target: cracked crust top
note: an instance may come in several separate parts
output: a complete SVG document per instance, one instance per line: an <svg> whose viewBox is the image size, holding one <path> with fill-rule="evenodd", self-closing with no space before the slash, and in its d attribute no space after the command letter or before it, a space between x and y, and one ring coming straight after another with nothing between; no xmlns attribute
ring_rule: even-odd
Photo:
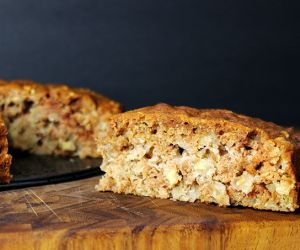
<svg viewBox="0 0 300 250"><path fill-rule="evenodd" d="M108 112L113 114L121 112L122 109L121 104L106 97L100 94L94 92L88 89L82 88L72 88L64 84L53 84L51 83L43 85L30 80L18 80L12 81L0 80L0 88L2 92L5 92L5 89L9 90L13 89L18 90L18 89L27 91L30 96L31 93L43 95L47 95L47 93L51 93L54 97L56 94L62 103L68 102L73 95L79 95L87 101L94 105L104 113Z"/></svg>
<svg viewBox="0 0 300 250"><path fill-rule="evenodd" d="M116 117L114 117L114 120L126 120L132 118L141 118L147 115L147 119L151 120L153 117L153 120L162 120L170 126L176 126L176 123L189 122L192 124L198 124L205 120L206 124L209 123L213 126L217 124L222 125L229 124L232 128L241 126L250 130L257 130L267 137L273 139L278 137L282 137L289 138L290 135L294 133L292 128L287 129L275 124L271 122L267 122L257 118L254 118L243 115L237 114L231 111L222 109L198 109L185 106L180 106L174 107L164 103L161 103L156 105L142 108L120 114Z"/></svg>

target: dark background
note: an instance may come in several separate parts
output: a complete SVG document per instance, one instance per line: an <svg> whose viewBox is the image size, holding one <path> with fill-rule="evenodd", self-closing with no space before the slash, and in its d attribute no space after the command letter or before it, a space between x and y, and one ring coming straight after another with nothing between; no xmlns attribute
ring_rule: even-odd
<svg viewBox="0 0 300 250"><path fill-rule="evenodd" d="M290 1L237 1L137 0L132 1L120 0L53 0L49 1L23 0L0 0L0 77L7 79L25 78L45 82L65 82L75 86L90 87L122 102L127 109L162 102L167 102L172 104L214 108L221 107L270 120L287 125L300 125L299 84L300 28L299 5Z"/></svg>

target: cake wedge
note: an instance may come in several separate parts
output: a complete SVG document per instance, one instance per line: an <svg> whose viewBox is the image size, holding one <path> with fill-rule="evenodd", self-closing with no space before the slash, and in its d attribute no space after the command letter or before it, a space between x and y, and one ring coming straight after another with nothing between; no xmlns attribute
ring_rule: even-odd
<svg viewBox="0 0 300 250"><path fill-rule="evenodd" d="M299 162L299 142L293 131L269 122L237 114L227 110L209 109L196 109L188 107L173 107L166 104L160 104L139 109L112 116L107 136L99 145L99 151L103 157L102 170L106 172L100 179L96 189L100 191L111 191L118 193L130 194L183 201L195 202L214 203L220 206L244 206L263 210L267 210L291 212L298 208L297 169Z"/></svg>

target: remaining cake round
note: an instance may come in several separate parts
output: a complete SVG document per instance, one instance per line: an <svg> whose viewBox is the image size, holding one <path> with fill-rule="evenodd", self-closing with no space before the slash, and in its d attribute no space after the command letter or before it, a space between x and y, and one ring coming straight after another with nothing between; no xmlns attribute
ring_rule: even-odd
<svg viewBox="0 0 300 250"><path fill-rule="evenodd" d="M160 104L155 106L139 109L112 116L108 135L104 142L98 146L103 157L103 164L100 168L107 173L101 179L96 188L101 191L112 191L118 193L132 194L192 202L197 201L209 203L215 203L221 206L237 205L277 211L294 211L298 206L296 172L299 161L299 143L292 131L268 122L233 113L227 110L200 110L188 107L174 107L164 104Z"/></svg>
<svg viewBox="0 0 300 250"><path fill-rule="evenodd" d="M121 108L120 104L101 95L86 89L72 88L65 85L43 85L30 81L20 80L18 81L0 81L0 109L8 131L9 144L14 148L25 150L38 154L42 154L72 156L79 156L80 158L91 157L101 157L96 148L95 138L106 134L108 118L113 114L121 112Z"/></svg>

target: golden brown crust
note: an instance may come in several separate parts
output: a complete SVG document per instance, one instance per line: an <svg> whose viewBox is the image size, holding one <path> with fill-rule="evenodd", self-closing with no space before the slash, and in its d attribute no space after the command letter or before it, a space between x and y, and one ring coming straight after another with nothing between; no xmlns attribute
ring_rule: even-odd
<svg viewBox="0 0 300 250"><path fill-rule="evenodd" d="M153 118L153 120L159 119L166 121L171 126L175 126L176 123L180 123L189 121L195 124L201 122L202 119L208 121L210 121L212 125L219 123L219 124L230 123L231 126L241 127L242 126L250 129L251 130L260 130L264 134L270 138L274 138L282 136L287 136L294 131L292 131L277 125L271 122L267 122L257 118L254 118L239 114L237 114L231 111L222 109L198 109L190 107L184 106L180 106L174 107L164 103L161 103L156 105L142 108L127 112L124 113L118 116L118 120L126 119L136 117L142 117L146 114L149 119Z"/></svg>

